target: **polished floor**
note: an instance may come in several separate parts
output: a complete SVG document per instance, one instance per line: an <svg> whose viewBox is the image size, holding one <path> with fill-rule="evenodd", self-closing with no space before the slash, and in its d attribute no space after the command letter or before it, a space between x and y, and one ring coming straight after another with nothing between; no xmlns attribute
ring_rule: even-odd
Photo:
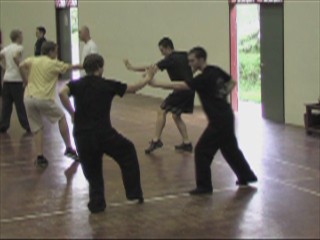
<svg viewBox="0 0 320 240"><path fill-rule="evenodd" d="M144 150L153 134L156 113L160 100L147 97L130 95L115 101L112 111L112 122L117 129L134 142L139 156L142 182L145 198L145 204L139 205L126 202L119 169L115 162L105 156L104 169L106 196L108 207L104 213L91 215L87 209L88 187L80 166L63 156L64 147L57 126L46 129L45 152L50 161L48 168L42 171L33 167L34 147L30 136L24 134L14 113L11 127L8 133L0 136L1 159L0 163L1 179L0 187L1 195L0 238L69 238L101 239L106 238L221 238L320 238L320 191L319 187L320 145L320 136L307 136L302 128L281 125L266 121L257 115L244 111L236 116L236 126L239 143L246 157L259 178L259 182L249 188L238 188L235 184L236 178L219 152L212 165L214 189L213 195L200 197L190 196L185 192L195 187L193 154L175 152L173 146L181 141L172 119L168 118L167 125L163 134L164 148L149 156L144 155ZM196 109L194 115L185 117L192 141L196 143L207 122L201 109Z"/></svg>

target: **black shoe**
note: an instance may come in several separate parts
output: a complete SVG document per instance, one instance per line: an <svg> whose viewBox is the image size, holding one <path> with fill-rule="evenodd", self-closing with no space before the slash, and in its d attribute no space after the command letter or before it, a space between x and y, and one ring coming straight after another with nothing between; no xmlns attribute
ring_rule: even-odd
<svg viewBox="0 0 320 240"><path fill-rule="evenodd" d="M78 156L75 150L71 148L67 148L65 151L64 155L74 160L75 161L79 162L80 161Z"/></svg>
<svg viewBox="0 0 320 240"><path fill-rule="evenodd" d="M106 207L106 205L105 201L101 201L97 202L90 201L87 206L88 206L88 208L92 214L100 213L101 212L105 211Z"/></svg>
<svg viewBox="0 0 320 240"><path fill-rule="evenodd" d="M96 206L89 206L89 205L88 203L88 207L91 213L94 213L92 214L97 213L104 212L105 208L106 210L106 205L104 204Z"/></svg>
<svg viewBox="0 0 320 240"><path fill-rule="evenodd" d="M38 167L42 168L46 168L48 165L48 160L43 156L38 156L36 160L35 161L35 165Z"/></svg>
<svg viewBox="0 0 320 240"><path fill-rule="evenodd" d="M250 183L254 183L258 181L257 177L255 176L250 177L252 178L244 179L240 179L236 181L236 185L241 186L246 186Z"/></svg>
<svg viewBox="0 0 320 240"><path fill-rule="evenodd" d="M130 198L129 196L128 200L130 201L133 201L138 200L139 205L140 204L144 203L144 199L141 195L141 197L136 197Z"/></svg>
<svg viewBox="0 0 320 240"><path fill-rule="evenodd" d="M183 143L179 145L177 145L176 144L175 149L181 151L190 152L190 154L193 150L193 148L192 143L187 143L189 144Z"/></svg>
<svg viewBox="0 0 320 240"><path fill-rule="evenodd" d="M159 140L155 142L152 140L150 143L149 149L148 147L145 151L146 154L149 154L155 150L159 148L163 147L163 144L161 140Z"/></svg>
<svg viewBox="0 0 320 240"><path fill-rule="evenodd" d="M196 188L193 190L189 191L189 194L192 195L199 195L212 194L213 192L213 190L211 189L206 189Z"/></svg>
<svg viewBox="0 0 320 240"><path fill-rule="evenodd" d="M95 214L100 213L105 211L105 207L97 207L89 209L92 214Z"/></svg>

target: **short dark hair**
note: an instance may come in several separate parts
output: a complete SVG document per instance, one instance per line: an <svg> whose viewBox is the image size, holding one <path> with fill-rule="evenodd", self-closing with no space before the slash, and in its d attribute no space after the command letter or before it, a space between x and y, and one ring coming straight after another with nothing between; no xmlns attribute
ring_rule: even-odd
<svg viewBox="0 0 320 240"><path fill-rule="evenodd" d="M171 39L167 37L162 38L159 42L158 45L159 46L161 46L167 48L174 49L174 47L173 43Z"/></svg>
<svg viewBox="0 0 320 240"><path fill-rule="evenodd" d="M17 39L21 36L22 32L21 30L15 29L11 31L10 36L11 41L13 42L17 41Z"/></svg>
<svg viewBox="0 0 320 240"><path fill-rule="evenodd" d="M104 65L104 60L102 56L98 54L90 54L86 56L84 60L83 67L84 68L86 73L88 74L92 74L96 71L103 67Z"/></svg>
<svg viewBox="0 0 320 240"><path fill-rule="evenodd" d="M202 47L196 47L192 48L189 52L189 54L195 54L195 55L197 59L201 59L201 58L205 60L207 60L207 54L206 50Z"/></svg>
<svg viewBox="0 0 320 240"><path fill-rule="evenodd" d="M43 43L41 47L41 54L43 55L47 55L51 52L55 50L57 46L57 44L51 41L47 41Z"/></svg>
<svg viewBox="0 0 320 240"><path fill-rule="evenodd" d="M42 26L38 26L37 29L39 31L44 35L46 34L46 29Z"/></svg>

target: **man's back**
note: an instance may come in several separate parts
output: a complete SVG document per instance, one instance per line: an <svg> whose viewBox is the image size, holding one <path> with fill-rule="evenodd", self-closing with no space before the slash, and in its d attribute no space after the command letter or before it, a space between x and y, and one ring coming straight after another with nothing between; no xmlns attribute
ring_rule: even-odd
<svg viewBox="0 0 320 240"><path fill-rule="evenodd" d="M69 69L70 65L57 60L58 59L52 59L47 56L41 56L39 57L31 57L25 60L26 63L30 65L30 73L28 79L28 83L26 91L26 95L41 99L55 99L56 93L56 83L58 80L59 74L65 73Z"/></svg>
<svg viewBox="0 0 320 240"><path fill-rule="evenodd" d="M23 47L22 46L15 43L11 43L11 44L4 48L1 52L5 57L6 66L4 77L4 81L17 82L21 82L22 80L22 78L19 71L19 68L15 62L14 59L14 58L18 52L22 53L23 49Z"/></svg>
<svg viewBox="0 0 320 240"><path fill-rule="evenodd" d="M123 96L126 90L127 85L116 81L111 80L107 80L101 77L90 75L92 76L86 76L77 81L70 82L68 85L70 92L71 96L73 96L75 101L75 127L76 131L90 130L102 128L112 128L111 124L110 115L112 101L115 95Z"/></svg>

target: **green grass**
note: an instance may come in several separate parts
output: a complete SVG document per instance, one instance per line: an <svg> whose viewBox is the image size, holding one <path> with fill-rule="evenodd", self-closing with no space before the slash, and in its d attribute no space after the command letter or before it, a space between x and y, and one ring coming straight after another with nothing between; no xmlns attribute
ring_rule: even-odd
<svg viewBox="0 0 320 240"><path fill-rule="evenodd" d="M240 82L239 97L241 101L246 101L258 103L261 103L261 86L260 84L250 85L249 88L245 81Z"/></svg>
<svg viewBox="0 0 320 240"><path fill-rule="evenodd" d="M241 101L248 101L257 103L261 103L261 86L260 71L261 73L260 66L260 49L259 42L257 38L257 34L253 34L252 36L248 36L240 41L239 50L239 72L240 76L239 97Z"/></svg>

